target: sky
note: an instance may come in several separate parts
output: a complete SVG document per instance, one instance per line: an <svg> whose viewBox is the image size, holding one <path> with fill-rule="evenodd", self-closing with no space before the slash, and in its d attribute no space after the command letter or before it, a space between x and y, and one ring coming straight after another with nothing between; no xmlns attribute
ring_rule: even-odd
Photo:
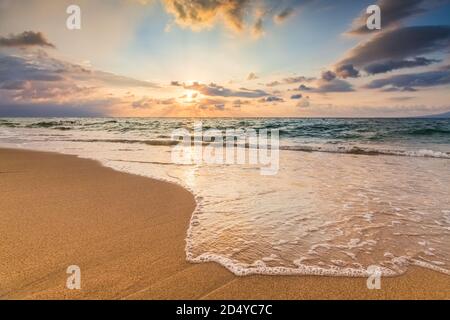
<svg viewBox="0 0 450 320"><path fill-rule="evenodd" d="M444 113L450 110L450 0L142 0L0 0L0 117L32 116L209 117L394 117ZM70 30L66 27L67 7L74 4L81 8L81 30ZM369 30L365 24L369 16L365 10L374 3L381 8L381 30Z"/></svg>

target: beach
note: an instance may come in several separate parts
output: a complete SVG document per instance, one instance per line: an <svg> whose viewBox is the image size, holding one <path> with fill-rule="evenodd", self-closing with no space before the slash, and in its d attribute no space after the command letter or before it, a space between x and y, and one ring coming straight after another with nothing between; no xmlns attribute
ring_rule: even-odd
<svg viewBox="0 0 450 320"><path fill-rule="evenodd" d="M0 299L450 299L450 276L427 269L409 266L407 273L397 277L381 278L381 290L367 290L366 278L311 276L268 276L258 275L238 277L217 263L192 264L186 261L185 242L190 219L196 205L193 194L178 185L120 172L101 166L98 162L61 154L7 149L0 149L0 277ZM66 289L67 269L72 264L81 268L81 290Z"/></svg>

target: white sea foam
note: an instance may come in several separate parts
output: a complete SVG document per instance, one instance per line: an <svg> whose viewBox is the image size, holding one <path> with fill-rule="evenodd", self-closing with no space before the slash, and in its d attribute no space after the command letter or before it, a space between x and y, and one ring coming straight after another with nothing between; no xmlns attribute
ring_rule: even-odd
<svg viewBox="0 0 450 320"><path fill-rule="evenodd" d="M343 145L339 146L333 145L320 145L316 146L306 145L297 145L295 146L284 146L280 148L283 150L309 152L316 152L333 153L344 154L367 155L384 155L408 157L414 157L437 158L450 159L450 152L437 151L425 149L414 150L396 149L391 149L384 147Z"/></svg>

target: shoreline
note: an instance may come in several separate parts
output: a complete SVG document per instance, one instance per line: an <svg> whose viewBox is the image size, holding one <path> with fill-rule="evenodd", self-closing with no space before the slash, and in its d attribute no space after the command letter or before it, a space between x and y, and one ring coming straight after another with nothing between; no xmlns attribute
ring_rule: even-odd
<svg viewBox="0 0 450 320"><path fill-rule="evenodd" d="M102 166L99 162L61 154L0 148L0 181L2 210L0 217L5 222L0 225L0 299L252 299L450 299L450 276L420 267L409 267L406 275L390 278L382 278L382 290L367 290L365 278L328 277L324 276L271 276L257 275L238 277L220 265L212 262L193 264L186 261L185 242L191 216L197 206L193 194L177 184L116 171ZM79 265L82 273L82 290L72 291L65 288L67 267L73 264Z"/></svg>

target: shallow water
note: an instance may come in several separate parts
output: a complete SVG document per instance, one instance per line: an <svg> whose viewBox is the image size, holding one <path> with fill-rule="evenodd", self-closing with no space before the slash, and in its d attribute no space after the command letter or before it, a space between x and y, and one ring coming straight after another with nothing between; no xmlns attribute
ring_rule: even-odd
<svg viewBox="0 0 450 320"><path fill-rule="evenodd" d="M178 165L171 162L172 143L169 137L173 129L181 127L192 129L193 119L2 119L0 123L0 145L4 146L61 152L98 160L104 165L118 170L165 180L183 185L195 194L198 206L192 217L187 239L187 257L191 262L215 261L224 265L239 276L255 273L272 274L320 274L350 276L366 276L368 266L375 265L381 267L385 276L404 273L409 265L418 265L450 274L450 120L394 120L380 119L370 120L228 119L207 120L203 122L204 128L256 128L273 128L281 130L280 170L276 176L261 176L258 166L242 165Z"/></svg>

